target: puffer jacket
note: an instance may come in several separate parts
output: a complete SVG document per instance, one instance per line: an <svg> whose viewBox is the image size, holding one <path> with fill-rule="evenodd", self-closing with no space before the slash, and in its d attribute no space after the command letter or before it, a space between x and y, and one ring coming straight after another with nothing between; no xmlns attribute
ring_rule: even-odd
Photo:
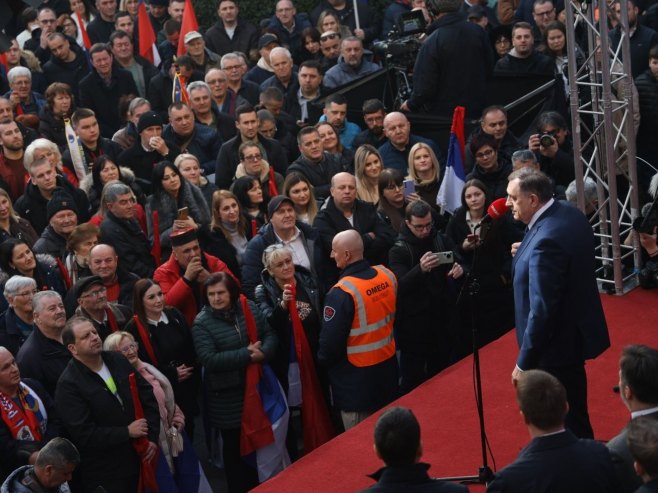
<svg viewBox="0 0 658 493"><path fill-rule="evenodd" d="M250 354L247 348L249 344L244 313L238 303L232 312L219 312L208 306L204 307L194 321L192 332L196 353L199 361L204 367L204 384L209 418L212 425L221 429L235 429L240 427L242 415L245 386L246 369L250 362ZM277 345L276 336L255 303L248 301L248 305L254 316L259 339L262 343L261 349L265 355L265 362L271 360L275 353Z"/></svg>

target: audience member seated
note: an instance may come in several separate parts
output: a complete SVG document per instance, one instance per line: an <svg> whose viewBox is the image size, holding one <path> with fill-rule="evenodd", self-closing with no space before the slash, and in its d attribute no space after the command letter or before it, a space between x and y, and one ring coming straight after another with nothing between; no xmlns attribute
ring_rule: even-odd
<svg viewBox="0 0 658 493"><path fill-rule="evenodd" d="M516 395L522 417L532 439L528 446L523 449L515 461L495 474L494 480L487 485L487 492L522 492L526 493L537 489L537 478L542 478L542 484L551 486L547 491L555 492L572 491L595 491L603 493L619 491L617 480L609 452L602 443L588 439L579 439L570 431L565 428L565 418L568 408L565 388L556 378L542 370L528 370L521 373L516 384Z"/></svg>
<svg viewBox="0 0 658 493"><path fill-rule="evenodd" d="M382 413L378 419L374 429L374 447L376 456L383 461L385 466L369 476L378 483L360 492L364 493L394 491L408 491L415 490L427 493L468 493L468 488L463 485L454 484L432 478L427 473L431 465L420 462L423 452L420 424L410 409L399 407L393 407Z"/></svg>
<svg viewBox="0 0 658 493"><path fill-rule="evenodd" d="M391 112L384 119L384 132L388 140L379 147L379 151L383 159L384 168L394 168L406 175L408 171L408 158L411 147L418 142L422 142L430 146L438 160L442 162L443 156L437 144L431 140L411 133L411 126L409 121L403 113L399 112Z"/></svg>

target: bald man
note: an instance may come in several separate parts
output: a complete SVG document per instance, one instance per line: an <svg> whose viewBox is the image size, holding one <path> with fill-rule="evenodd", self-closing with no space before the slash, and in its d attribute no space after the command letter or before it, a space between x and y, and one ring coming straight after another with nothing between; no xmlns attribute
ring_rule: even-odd
<svg viewBox="0 0 658 493"><path fill-rule="evenodd" d="M340 279L326 295L318 355L320 363L326 367L329 375L335 407L340 410L343 423L346 430L354 426L396 398L398 394L398 377L395 342L393 338L393 327L395 316L397 281L393 273L381 265L371 267L364 258L364 245L362 237L357 231L350 229L336 234L332 242L331 255L341 273Z"/></svg>

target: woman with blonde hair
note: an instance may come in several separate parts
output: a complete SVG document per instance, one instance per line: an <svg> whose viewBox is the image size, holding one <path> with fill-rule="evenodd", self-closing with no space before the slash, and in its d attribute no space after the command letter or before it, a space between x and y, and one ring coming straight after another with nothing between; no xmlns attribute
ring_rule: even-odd
<svg viewBox="0 0 658 493"><path fill-rule="evenodd" d="M431 205L438 210L436 203L436 199L440 185L440 165L435 153L430 146L422 142L418 142L411 147L408 159L408 168L409 176L406 178L413 180L415 185L415 192L409 195L408 200L411 202L421 199Z"/></svg>
<svg viewBox="0 0 658 493"><path fill-rule="evenodd" d="M383 161L380 154L375 147L369 144L364 144L357 149L354 159L356 183L357 185L357 198L377 205L379 201L379 192L378 187L379 181L379 177L383 169Z"/></svg>
<svg viewBox="0 0 658 493"><path fill-rule="evenodd" d="M339 34L342 39L353 35L351 31L347 26L341 24L340 20L336 14L329 10L323 10L318 18L317 28L321 35L327 32L333 32Z"/></svg>
<svg viewBox="0 0 658 493"><path fill-rule="evenodd" d="M313 191L313 186L307 178L300 173L293 172L286 176L283 188L283 193L293 201L298 220L307 224L312 225L315 218L318 212L318 204Z"/></svg>
<svg viewBox="0 0 658 493"><path fill-rule="evenodd" d="M214 192L218 190L217 186L209 181L203 174L198 158L192 154L187 153L183 153L178 155L173 164L178 168L185 179L192 184L197 186L203 194L208 206L211 206Z"/></svg>
<svg viewBox="0 0 658 493"><path fill-rule="evenodd" d="M37 240L38 236L29 221L21 217L15 212L11 198L6 190L0 188L0 244L9 238L14 238L22 240L31 248Z"/></svg>

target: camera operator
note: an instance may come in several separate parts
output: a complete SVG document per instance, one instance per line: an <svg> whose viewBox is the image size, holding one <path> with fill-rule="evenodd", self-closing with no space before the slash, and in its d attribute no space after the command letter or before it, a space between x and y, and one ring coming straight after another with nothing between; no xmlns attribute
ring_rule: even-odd
<svg viewBox="0 0 658 493"><path fill-rule="evenodd" d="M656 207L656 199L654 202L645 204L642 208L641 216L636 219L633 224L633 229L639 234L639 241L642 248L642 256L643 266L639 273L639 285L646 289L649 289L658 287L658 244L657 240L658 222L658 211ZM651 190L653 196L657 191L654 185L658 185L658 175L654 175L651 184ZM632 235L629 235L624 244L632 244Z"/></svg>
<svg viewBox="0 0 658 493"><path fill-rule="evenodd" d="M562 195L566 188L575 177L574 166L573 147L566 121L559 113L552 111L541 113L538 119L537 132L529 137L528 146L537 156L541 170L555 180L556 187L560 189Z"/></svg>
<svg viewBox="0 0 658 493"><path fill-rule="evenodd" d="M436 19L433 25L436 29L421 46L416 62L413 75L413 91L411 97L399 107L403 111L421 112L451 118L454 108L459 105L465 106L467 118L478 118L485 106L486 84L492 73L493 65L493 53L485 31L475 24L467 22L464 15L459 12L463 0L428 0L427 7L430 13Z"/></svg>

